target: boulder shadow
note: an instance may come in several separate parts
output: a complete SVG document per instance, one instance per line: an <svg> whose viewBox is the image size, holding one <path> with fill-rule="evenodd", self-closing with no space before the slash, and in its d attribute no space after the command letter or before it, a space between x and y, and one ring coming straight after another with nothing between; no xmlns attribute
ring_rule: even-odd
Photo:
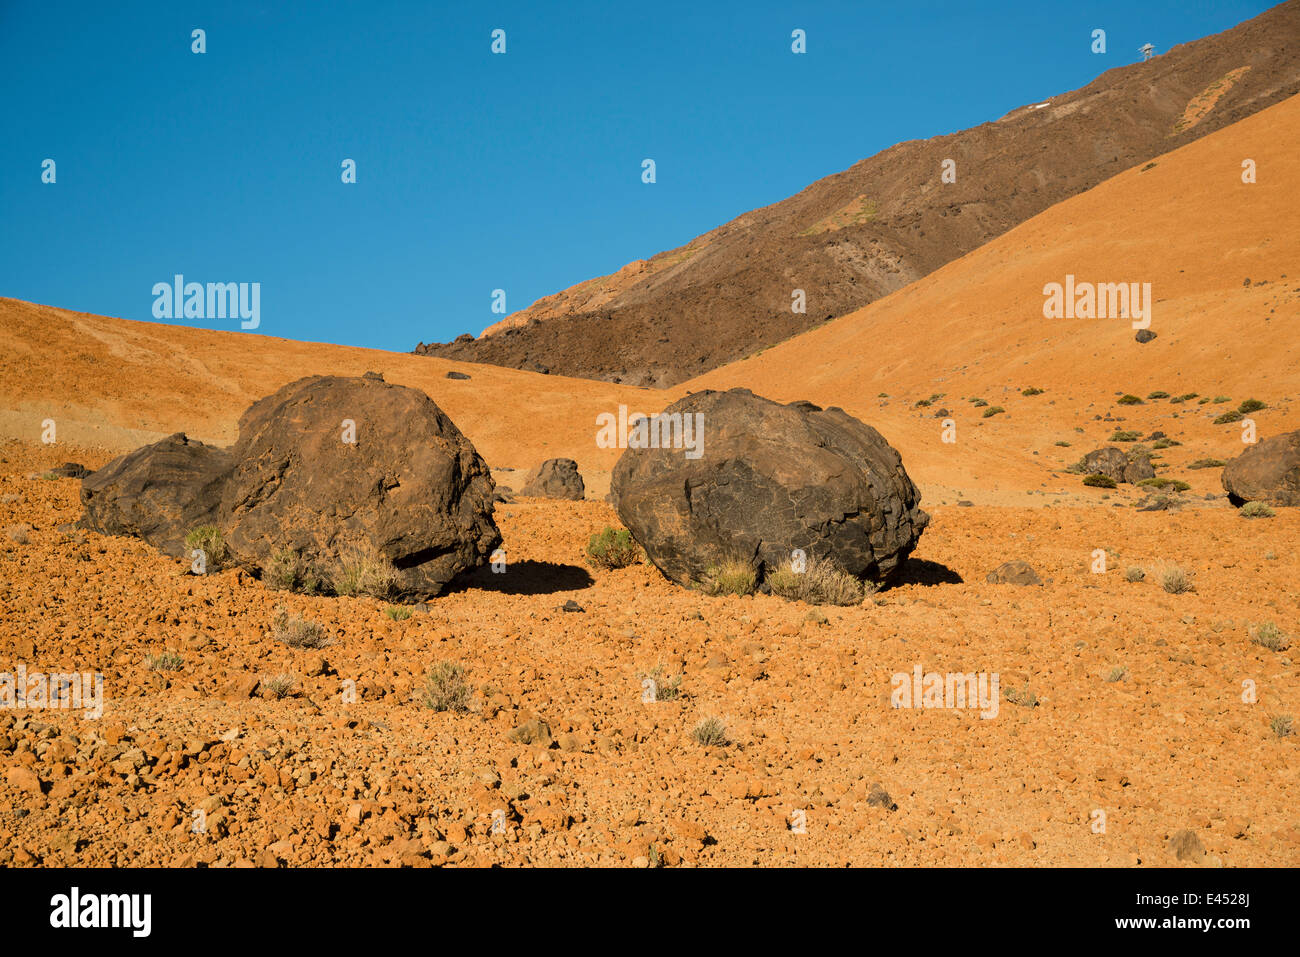
<svg viewBox="0 0 1300 957"><path fill-rule="evenodd" d="M922 559L907 559L897 577L891 584L895 586L912 584L930 586L945 584L961 584L964 580L957 572L940 563Z"/></svg>
<svg viewBox="0 0 1300 957"><path fill-rule="evenodd" d="M538 595L589 588L596 582L586 569L579 566L529 560L508 563L504 572L493 572L489 564L459 575L447 586L446 593L460 592L475 589L511 595Z"/></svg>

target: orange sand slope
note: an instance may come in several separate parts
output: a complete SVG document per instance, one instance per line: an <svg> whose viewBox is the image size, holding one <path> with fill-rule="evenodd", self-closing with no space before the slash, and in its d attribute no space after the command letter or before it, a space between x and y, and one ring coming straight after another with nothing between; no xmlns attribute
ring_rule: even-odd
<svg viewBox="0 0 1300 957"><path fill-rule="evenodd" d="M1254 416L1262 434L1300 427L1300 417L1289 407L1300 383L1300 128L1300 96L1294 98L1067 200L968 255L876 303L749 358L685 383L685 389L746 387L775 399L835 404L879 426L899 448L913 473L944 472L949 480L987 486L993 471L1014 474L1038 453L1064 464L1077 458L1082 444L1106 441L1115 424L1095 422L1094 414L1126 416L1125 429L1161 429L1208 454L1226 458L1242 450L1240 425L1212 426L1210 420L1249 395L1272 407ZM1130 322L1120 319L1044 319L1044 287L1071 274L1080 282L1150 282L1154 341L1139 345ZM1158 391L1231 397L1233 404L1116 406L1118 394ZM943 406L955 414L958 442L944 445L934 411ZM1008 411L991 419L965 400L977 396ZM1256 161L1257 183L1241 182L1245 159ZM912 406L936 393L944 394L927 409ZM1030 398L1019 393L1029 387L1047 390ZM1054 447L1061 440L1073 442L1068 451Z"/></svg>
<svg viewBox="0 0 1300 957"><path fill-rule="evenodd" d="M380 351L106 318L0 298L0 435L36 440L46 417L56 419L59 441L122 450L177 430L221 444L234 440L238 416L252 400L306 374L383 372L388 380L423 389L447 411L493 466L529 467L550 456L572 456L587 473L607 474L620 451L595 446L595 417L626 402L634 411L653 412L690 390L744 386L776 399L839 405L879 428L898 447L930 504L964 498L987 503L1036 501L1026 493L1095 501L1099 494L1057 470L1108 439L1114 428L1166 432L1184 444L1165 456L1169 474L1194 479L1195 492L1217 490L1217 482L1182 468L1200 456L1228 458L1242 450L1240 425L1212 425L1212 418L1251 396L1270 406L1253 416L1263 436L1300 426L1291 402L1300 379L1300 197L1300 98L1293 98L1054 207L989 244L885 299L753 357L663 392ZM1127 319L1043 319L1044 285L1069 275L1081 282L1151 282L1155 341L1139 345ZM1228 397L1232 403L1116 405L1118 394L1154 392ZM941 407L956 421L956 442L941 441ZM992 418L967 400L977 396L1006 411ZM1256 161L1258 183L1241 183L1244 159ZM473 376L469 381L444 378L453 367ZM1046 390L1030 398L1020 393L1027 386ZM928 408L914 405L939 393Z"/></svg>
<svg viewBox="0 0 1300 957"><path fill-rule="evenodd" d="M569 379L361 348L294 341L259 335L109 318L0 298L0 435L37 441L44 418L55 419L58 441L123 451L176 431L219 444L234 442L239 415L255 400L296 379L313 374L361 375L369 369L383 373L387 381L423 389L446 411L492 465L531 466L545 457L571 457L592 467L611 468L619 451L595 449L596 415L623 402L652 413L664 402L661 393L579 379ZM452 368L470 374L470 381L445 378Z"/></svg>

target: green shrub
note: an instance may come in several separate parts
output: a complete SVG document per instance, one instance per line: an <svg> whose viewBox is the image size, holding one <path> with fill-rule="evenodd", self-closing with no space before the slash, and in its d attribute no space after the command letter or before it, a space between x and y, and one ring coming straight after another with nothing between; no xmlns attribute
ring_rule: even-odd
<svg viewBox="0 0 1300 957"><path fill-rule="evenodd" d="M590 564L607 569L618 569L637 563L640 559L640 550L627 529L616 530L608 526L601 531L591 536L587 546L587 556Z"/></svg>
<svg viewBox="0 0 1300 957"><path fill-rule="evenodd" d="M277 699L282 699L290 694L296 681L293 675L286 673L279 673L260 682L260 688L265 696Z"/></svg>
<svg viewBox="0 0 1300 957"><path fill-rule="evenodd" d="M331 642L319 624L289 614L283 607L277 609L272 620L272 635L273 639L294 648L317 649L328 646Z"/></svg>
<svg viewBox="0 0 1300 957"><path fill-rule="evenodd" d="M404 606L389 606L384 610L384 614L393 621L401 621L406 620L412 617L413 613L411 608Z"/></svg>
<svg viewBox="0 0 1300 957"><path fill-rule="evenodd" d="M720 717L707 717L698 722L692 732L692 737L699 744L706 747L723 746L727 744L727 735L725 723Z"/></svg>
<svg viewBox="0 0 1300 957"><path fill-rule="evenodd" d="M1170 479L1162 477L1155 477L1141 480L1137 483L1140 486L1153 488L1162 490L1167 488L1177 492L1182 492L1190 489L1190 485L1183 481Z"/></svg>
<svg viewBox="0 0 1300 957"><path fill-rule="evenodd" d="M1005 412L1004 408L1000 406L989 406L983 413L983 418L988 418Z"/></svg>
<svg viewBox="0 0 1300 957"><path fill-rule="evenodd" d="M1104 678L1107 683L1114 683L1122 681L1128 676L1128 671L1126 667L1122 666L1115 666L1108 671Z"/></svg>
<svg viewBox="0 0 1300 957"><path fill-rule="evenodd" d="M1170 393L1158 390L1148 394L1147 399L1152 400L1165 399L1170 397Z"/></svg>
<svg viewBox="0 0 1300 957"><path fill-rule="evenodd" d="M464 666L455 662L445 661L437 664L430 671L427 677L422 699L424 706L438 712L465 712L469 710L468 704L470 695L469 688L464 679Z"/></svg>
<svg viewBox="0 0 1300 957"><path fill-rule="evenodd" d="M321 576L307 566L297 551L286 548L272 554L262 572L263 579L271 589L311 594L315 594L322 590Z"/></svg>
<svg viewBox="0 0 1300 957"><path fill-rule="evenodd" d="M1241 516L1249 519L1274 517L1275 512L1270 506L1263 502L1259 501L1251 501L1246 503L1241 507L1240 512Z"/></svg>
<svg viewBox="0 0 1300 957"><path fill-rule="evenodd" d="M1061 440L1054 443L1058 447L1071 447L1072 443L1068 441Z"/></svg>
<svg viewBox="0 0 1300 957"><path fill-rule="evenodd" d="M1118 404L1123 405L1131 405L1144 404L1144 400L1138 396L1133 394L1125 394L1118 399Z"/></svg>
<svg viewBox="0 0 1300 957"><path fill-rule="evenodd" d="M210 572L222 569L228 558L228 551L221 530L214 525L203 525L190 530L186 535L184 540L188 555L194 548L204 552L205 571Z"/></svg>
<svg viewBox="0 0 1300 957"><path fill-rule="evenodd" d="M1267 408L1267 406L1264 402L1251 398L1242 402L1238 407L1238 411L1244 415Z"/></svg>
<svg viewBox="0 0 1300 957"><path fill-rule="evenodd" d="M1045 390L1037 387L1030 387L1022 390L1022 395L1028 397L1043 394Z"/></svg>
<svg viewBox="0 0 1300 957"><path fill-rule="evenodd" d="M1280 630L1275 623L1270 621L1261 623L1250 630L1252 642L1275 652L1285 651L1291 644L1289 637Z"/></svg>
<svg viewBox="0 0 1300 957"><path fill-rule="evenodd" d="M757 584L757 573L753 565L746 559L732 558L706 569L706 591L710 594L748 595L753 592Z"/></svg>
<svg viewBox="0 0 1300 957"><path fill-rule="evenodd" d="M1188 573L1178 565L1168 565L1161 570L1160 575L1161 585L1168 594L1180 594L1195 591L1194 586Z"/></svg>
<svg viewBox="0 0 1300 957"><path fill-rule="evenodd" d="M811 604L828 604L844 606L860 604L864 595L864 584L855 577L843 571L828 560L809 559L803 572L796 572L791 563L787 562L767 576L766 581L772 593L789 600L802 600Z"/></svg>
<svg viewBox="0 0 1300 957"><path fill-rule="evenodd" d="M1106 475L1097 473L1093 473L1084 477L1083 482L1084 486L1112 489L1116 488L1117 484L1114 479Z"/></svg>
<svg viewBox="0 0 1300 957"><path fill-rule="evenodd" d="M1199 397L1197 393L1187 393L1170 399L1171 403L1183 403Z"/></svg>
<svg viewBox="0 0 1300 957"><path fill-rule="evenodd" d="M1239 421L1243 418L1242 414L1234 409L1229 411L1218 416L1213 420L1213 424L1227 424Z"/></svg>
<svg viewBox="0 0 1300 957"><path fill-rule="evenodd" d="M678 674L669 675L664 673L663 665L657 665L656 667L640 676L642 681L649 680L654 683L654 701L661 701L678 700L681 696L681 687L682 676Z"/></svg>
<svg viewBox="0 0 1300 957"><path fill-rule="evenodd" d="M153 671L177 671L181 669L183 664L183 658L177 651L167 650L157 655L146 655L144 664L147 669Z"/></svg>
<svg viewBox="0 0 1300 957"><path fill-rule="evenodd" d="M979 398L972 398L970 401L974 406L979 407L984 407L990 405L985 399Z"/></svg>
<svg viewBox="0 0 1300 957"><path fill-rule="evenodd" d="M1270 722L1270 729L1273 734L1280 738L1288 737L1293 734L1293 720L1291 716L1287 715L1280 715L1272 718Z"/></svg>
<svg viewBox="0 0 1300 957"><path fill-rule="evenodd" d="M1017 689L1013 687L1006 690L1003 695L1010 703L1024 707L1037 707L1039 702L1036 696L1029 688L1027 683L1023 691Z"/></svg>
<svg viewBox="0 0 1300 957"><path fill-rule="evenodd" d="M1212 458L1204 458L1194 461L1186 467L1192 470L1223 467L1225 463L1224 461Z"/></svg>
<svg viewBox="0 0 1300 957"><path fill-rule="evenodd" d="M381 600L391 597L396 590L397 576L395 567L372 548L366 547L355 547L344 555L332 580L334 591L340 596L370 596Z"/></svg>
<svg viewBox="0 0 1300 957"><path fill-rule="evenodd" d="M1110 438L1110 441L1121 442L1137 442L1141 434L1137 431L1116 429Z"/></svg>
<svg viewBox="0 0 1300 957"><path fill-rule="evenodd" d="M1131 583L1135 583L1143 581L1146 577L1146 573L1142 568L1134 566L1127 569L1125 573L1125 579Z"/></svg>

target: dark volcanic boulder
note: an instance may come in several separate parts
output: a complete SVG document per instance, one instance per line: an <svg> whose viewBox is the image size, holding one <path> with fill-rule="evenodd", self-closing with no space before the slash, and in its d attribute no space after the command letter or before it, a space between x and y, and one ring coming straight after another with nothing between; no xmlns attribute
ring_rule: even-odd
<svg viewBox="0 0 1300 957"><path fill-rule="evenodd" d="M82 526L102 533L139 537L168 555L179 556L185 552L184 540L188 531L199 526L217 524L222 482L232 463L230 452L189 439L181 432L122 456L83 478L80 496L84 511Z"/></svg>
<svg viewBox="0 0 1300 957"><path fill-rule="evenodd" d="M526 476L519 495L571 500L583 500L585 492L585 485L574 460L565 458L557 458L545 461Z"/></svg>
<svg viewBox="0 0 1300 957"><path fill-rule="evenodd" d="M176 435L117 460L82 481L87 525L101 531L139 535L169 553L180 554L186 532L198 525L217 525L234 562L261 574L274 556L293 550L306 566L330 576L361 560L376 564L392 576L394 597L425 597L438 594L456 573L482 564L502 539L492 519L493 482L483 460L459 430L424 393L368 375L360 378L312 377L296 381L251 406L241 418L239 439L230 450L217 450Z"/></svg>
<svg viewBox="0 0 1300 957"><path fill-rule="evenodd" d="M1131 460L1126 453L1116 447L1108 447L1088 453L1081 461L1079 468L1085 474L1103 474L1118 483L1126 482L1135 484L1141 480L1156 476L1148 455L1140 455Z"/></svg>
<svg viewBox="0 0 1300 957"><path fill-rule="evenodd" d="M611 484L618 515L655 565L680 584L704 583L718 563L735 558L751 562L761 578L789 561L793 550L803 549L808 559L827 560L852 575L881 582L891 576L911 552L930 517L918 507L919 492L906 473L898 454L877 431L837 408L825 410L804 401L783 406L739 388L726 392L705 391L689 395L629 432L628 447L612 471Z"/></svg>
<svg viewBox="0 0 1300 957"><path fill-rule="evenodd" d="M1232 503L1238 506L1248 501L1259 501L1278 506L1300 506L1300 429L1260 441L1226 464L1220 480Z"/></svg>
<svg viewBox="0 0 1300 957"><path fill-rule="evenodd" d="M299 551L311 565L334 568L354 553L373 554L396 567L399 594L422 596L436 595L455 574L483 563L501 540L492 517L493 482L485 462L448 417L421 391L368 378L312 377L291 384L252 405L239 420L239 439L231 450L235 463L223 487L222 510L226 542L238 562L260 568L268 557L286 547ZM355 424L355 436L345 434L345 422Z"/></svg>

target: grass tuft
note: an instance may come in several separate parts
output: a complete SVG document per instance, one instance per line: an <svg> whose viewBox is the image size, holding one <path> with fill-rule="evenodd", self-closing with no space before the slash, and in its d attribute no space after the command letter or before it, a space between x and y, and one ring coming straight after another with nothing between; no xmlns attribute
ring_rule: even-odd
<svg viewBox="0 0 1300 957"><path fill-rule="evenodd" d="M725 746L728 742L725 723L721 718L714 716L703 718L692 730L692 738L699 744L705 747L718 747Z"/></svg>
<svg viewBox="0 0 1300 957"><path fill-rule="evenodd" d="M640 550L627 529L616 530L608 526L601 531L591 536L586 549L590 564L607 569L623 568L636 563L640 560Z"/></svg>
<svg viewBox="0 0 1300 957"><path fill-rule="evenodd" d="M470 692L464 678L464 666L457 662L443 661L434 666L428 674L422 698L424 706L438 712L465 712L469 710L468 704Z"/></svg>

